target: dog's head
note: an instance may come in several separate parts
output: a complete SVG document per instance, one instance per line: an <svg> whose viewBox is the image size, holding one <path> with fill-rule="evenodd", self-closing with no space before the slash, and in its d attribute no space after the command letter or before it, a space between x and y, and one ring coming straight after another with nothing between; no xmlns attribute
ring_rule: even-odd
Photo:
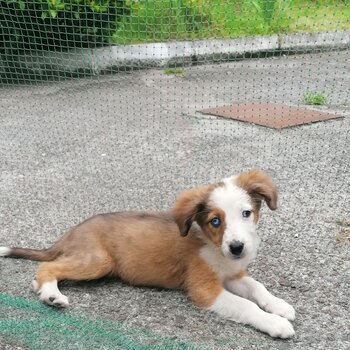
<svg viewBox="0 0 350 350"><path fill-rule="evenodd" d="M197 223L205 237L211 241L215 246L220 247L222 254L226 257L234 259L238 259L246 256L253 257L256 252L259 240L255 232L255 228L259 218L259 212L263 199L271 210L275 210L277 206L277 191L272 179L262 172L258 170L254 170L245 173L225 179L216 184L201 187L181 193L177 199L173 209L173 216L179 228L181 235L186 236L189 232L193 223Z"/></svg>

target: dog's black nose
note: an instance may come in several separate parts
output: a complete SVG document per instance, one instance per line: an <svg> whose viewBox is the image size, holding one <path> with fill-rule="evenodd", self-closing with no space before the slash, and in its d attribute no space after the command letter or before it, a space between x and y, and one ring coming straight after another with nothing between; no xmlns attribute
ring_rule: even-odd
<svg viewBox="0 0 350 350"><path fill-rule="evenodd" d="M244 248L244 243L243 243L239 241L232 241L234 242L230 243L229 248L231 253L236 256L240 256Z"/></svg>

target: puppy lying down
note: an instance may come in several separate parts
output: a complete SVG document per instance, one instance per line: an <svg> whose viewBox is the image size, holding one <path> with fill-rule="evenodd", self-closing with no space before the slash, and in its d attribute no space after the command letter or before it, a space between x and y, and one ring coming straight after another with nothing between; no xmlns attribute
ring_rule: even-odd
<svg viewBox="0 0 350 350"><path fill-rule="evenodd" d="M277 200L277 190L270 177L257 169L227 178L217 183L196 188L179 194L172 210L168 212L121 212L97 215L72 228L59 239L52 247L42 250L0 247L0 256L41 261L32 285L42 301L52 306L63 307L68 306L68 298L62 294L58 288L57 283L63 280L93 280L107 275L118 277L133 285L184 289L195 305L213 311L230 320L247 324L274 337L288 338L294 336L294 330L289 320L294 320L295 312L292 306L269 293L262 284L247 275L246 269L249 263L255 258L260 240L255 232L262 200L272 210L276 210Z"/></svg>

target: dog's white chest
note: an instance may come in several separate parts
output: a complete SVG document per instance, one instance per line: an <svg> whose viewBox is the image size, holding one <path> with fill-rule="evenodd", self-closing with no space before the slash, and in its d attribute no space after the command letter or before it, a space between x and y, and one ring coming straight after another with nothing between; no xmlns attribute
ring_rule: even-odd
<svg viewBox="0 0 350 350"><path fill-rule="evenodd" d="M241 271L245 271L247 267L251 260L251 259L247 257L243 257L242 259L238 259L234 260L224 257L219 250L215 249L211 246L205 245L200 251L201 256L219 277L223 282L227 279L231 279Z"/></svg>

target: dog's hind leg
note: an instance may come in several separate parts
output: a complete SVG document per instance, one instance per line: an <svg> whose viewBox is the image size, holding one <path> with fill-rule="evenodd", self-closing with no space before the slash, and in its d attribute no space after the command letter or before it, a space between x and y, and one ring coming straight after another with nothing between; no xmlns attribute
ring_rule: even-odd
<svg viewBox="0 0 350 350"><path fill-rule="evenodd" d="M73 256L61 257L51 262L45 262L40 265L37 271L36 278L32 283L33 288L40 296L40 300L49 305L59 307L66 307L69 305L68 298L61 293L58 288L57 283L63 280L88 280L97 279L107 275L112 272L112 262L110 257L104 254L95 254L97 255L85 256Z"/></svg>

